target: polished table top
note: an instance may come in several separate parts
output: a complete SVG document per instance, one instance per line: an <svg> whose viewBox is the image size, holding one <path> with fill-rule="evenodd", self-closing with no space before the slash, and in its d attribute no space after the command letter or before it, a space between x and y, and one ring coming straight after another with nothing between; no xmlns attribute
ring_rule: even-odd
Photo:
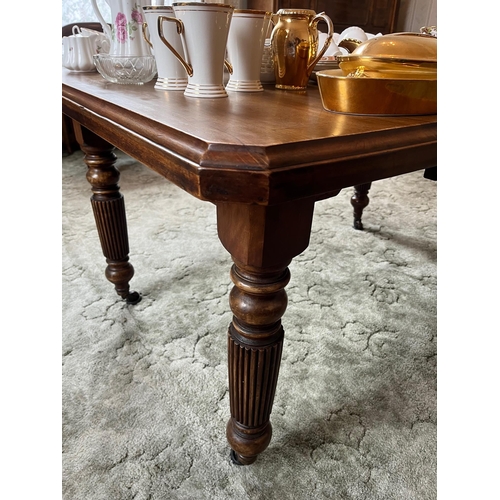
<svg viewBox="0 0 500 500"><path fill-rule="evenodd" d="M271 204L304 197L326 198L339 189L436 165L437 116L358 116L332 113L323 109L318 87L311 85L305 93L278 90L266 85L264 92L252 93L231 92L227 98L201 99L185 97L182 91L160 91L154 89L154 81L142 86L108 84L98 73L73 73L63 69L63 111L91 129L117 147L150 167L198 198L213 201L236 201L246 203Z"/></svg>

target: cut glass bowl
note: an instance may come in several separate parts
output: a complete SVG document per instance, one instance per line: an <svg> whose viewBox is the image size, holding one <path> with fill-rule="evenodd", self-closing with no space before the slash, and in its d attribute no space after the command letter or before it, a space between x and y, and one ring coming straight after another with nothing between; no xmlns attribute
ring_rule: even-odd
<svg viewBox="0 0 500 500"><path fill-rule="evenodd" d="M143 56L130 56L99 54L94 55L94 63L99 73L108 81L112 83L123 84L130 84L141 85L148 82L153 79L157 72L155 57L153 55Z"/></svg>

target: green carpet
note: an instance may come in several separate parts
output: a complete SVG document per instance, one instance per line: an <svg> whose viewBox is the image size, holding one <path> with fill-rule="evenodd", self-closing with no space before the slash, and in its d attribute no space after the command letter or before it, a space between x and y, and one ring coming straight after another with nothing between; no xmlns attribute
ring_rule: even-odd
<svg viewBox="0 0 500 500"><path fill-rule="evenodd" d="M436 499L436 254L436 183L423 178L423 171L373 183L363 218L365 231L352 229L351 189L343 190L337 197L316 203L310 246L290 264L291 280L287 288L289 304L283 319L285 333L284 352L272 415L273 438L269 447L252 466L240 467L231 464L224 430L229 417L226 335L231 316L227 298L232 285L228 272L233 261L218 240L214 205L197 200L120 152L118 164L127 211L131 260L136 272L130 287L143 295L141 303L130 307L121 300L104 276L105 268L89 200L91 194L81 151L63 158L62 313L63 499L68 500L293 500L326 499L371 500L425 500Z"/></svg>

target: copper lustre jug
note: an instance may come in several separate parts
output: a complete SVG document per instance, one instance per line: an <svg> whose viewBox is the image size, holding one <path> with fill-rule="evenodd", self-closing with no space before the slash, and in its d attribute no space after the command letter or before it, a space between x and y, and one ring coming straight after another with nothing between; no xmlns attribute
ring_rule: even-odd
<svg viewBox="0 0 500 500"><path fill-rule="evenodd" d="M273 17L274 27L271 34L271 44L275 68L276 88L288 90L305 90L309 79L316 64L324 54L330 45L334 31L332 20L323 12L317 15L314 10L304 9L280 9ZM320 21L324 21L328 28L328 33L323 46L319 49L319 39L317 26Z"/></svg>

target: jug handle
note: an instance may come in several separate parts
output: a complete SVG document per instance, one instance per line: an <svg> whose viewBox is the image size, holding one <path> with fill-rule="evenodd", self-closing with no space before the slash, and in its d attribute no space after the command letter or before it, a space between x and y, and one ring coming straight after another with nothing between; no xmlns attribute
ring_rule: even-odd
<svg viewBox="0 0 500 500"><path fill-rule="evenodd" d="M177 29L177 33L181 36L184 31L184 26L181 20L165 16L158 16L158 32L161 40L169 49L179 61L182 65L190 77L194 76L193 75L193 69L191 65L187 63L184 59L172 46L166 39L163 32L163 22L167 21L176 23Z"/></svg>
<svg viewBox="0 0 500 500"><path fill-rule="evenodd" d="M224 65L231 76L233 73L233 67L230 62L226 59L224 61Z"/></svg>
<svg viewBox="0 0 500 500"><path fill-rule="evenodd" d="M324 54L330 45L333 37L334 29L333 24L331 20L325 13L326 12L321 12L314 17L309 24L309 27L319 23L320 19L321 20L325 21L328 27L328 33L322 48L318 52L316 57L311 62L307 68L307 72L311 71Z"/></svg>
<svg viewBox="0 0 500 500"><path fill-rule="evenodd" d="M148 26L147 22L143 22L142 27L142 31L143 37L147 44L153 49L153 45L149 39L146 33L146 28L147 30Z"/></svg>
<svg viewBox="0 0 500 500"><path fill-rule="evenodd" d="M112 40L112 33L110 28L100 12L96 2L96 0L91 0L92 5L94 12L96 15L103 29L105 34L109 37L109 40Z"/></svg>
<svg viewBox="0 0 500 500"><path fill-rule="evenodd" d="M278 13L274 13L270 12L270 22L273 26L277 26L276 25L280 18L280 16Z"/></svg>

